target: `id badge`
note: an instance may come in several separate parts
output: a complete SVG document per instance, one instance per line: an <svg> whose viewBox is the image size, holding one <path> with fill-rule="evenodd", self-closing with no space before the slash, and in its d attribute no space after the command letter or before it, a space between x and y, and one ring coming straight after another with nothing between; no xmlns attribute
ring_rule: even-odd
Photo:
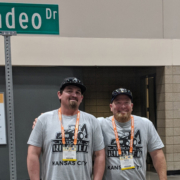
<svg viewBox="0 0 180 180"><path fill-rule="evenodd" d="M77 160L76 157L76 145L70 145L65 147L65 145L63 145L63 161L76 161Z"/></svg>
<svg viewBox="0 0 180 180"><path fill-rule="evenodd" d="M131 169L135 168L134 164L133 155L127 155L123 156L120 156L121 170L124 170Z"/></svg>

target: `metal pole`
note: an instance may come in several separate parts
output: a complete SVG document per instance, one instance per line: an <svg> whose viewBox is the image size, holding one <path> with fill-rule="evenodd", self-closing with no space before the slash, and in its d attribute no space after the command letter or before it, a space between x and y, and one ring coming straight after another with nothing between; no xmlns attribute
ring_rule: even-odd
<svg viewBox="0 0 180 180"><path fill-rule="evenodd" d="M150 78L146 77L146 116L149 120L149 79Z"/></svg>
<svg viewBox="0 0 180 180"><path fill-rule="evenodd" d="M5 68L6 86L6 100L7 112L8 130L8 138L9 156L10 174L10 180L17 180L16 160L16 156L15 139L15 130L14 115L14 111L13 92L13 83L12 74L11 55L11 51L10 36L15 35L16 35L16 32L10 31L4 31L0 33L4 36L5 58Z"/></svg>

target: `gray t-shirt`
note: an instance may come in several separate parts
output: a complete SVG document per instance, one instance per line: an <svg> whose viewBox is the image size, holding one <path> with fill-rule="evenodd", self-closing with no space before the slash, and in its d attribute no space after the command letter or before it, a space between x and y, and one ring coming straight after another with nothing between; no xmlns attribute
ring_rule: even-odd
<svg viewBox="0 0 180 180"><path fill-rule="evenodd" d="M37 123L35 127L32 131L28 141L28 144L42 148L42 180L90 180L92 173L92 156L94 151L98 151L104 149L104 143L101 129L99 121L93 116L87 113L80 111L80 116L78 134L77 148L77 152L76 156L78 161L62 161L62 145L61 126L58 115L58 110L54 110L43 114L39 117ZM76 121L77 115L72 116L68 116L62 115L62 119L64 128L66 144L74 143L74 132Z"/></svg>
<svg viewBox="0 0 180 180"><path fill-rule="evenodd" d="M154 151L154 150L163 148L164 146L152 123L148 119L133 115L134 117L134 130L133 151L133 155L134 159L135 169L125 170L121 170L120 162L118 153L117 148L115 136L112 124L112 116L105 118L98 118L100 121L104 139L106 154L106 165L103 180L131 180L129 179L138 180L146 180L146 159L147 151L150 152ZM131 124L131 120L125 123L120 123L115 120L116 125L122 153L125 154L129 153L130 144Z"/></svg>

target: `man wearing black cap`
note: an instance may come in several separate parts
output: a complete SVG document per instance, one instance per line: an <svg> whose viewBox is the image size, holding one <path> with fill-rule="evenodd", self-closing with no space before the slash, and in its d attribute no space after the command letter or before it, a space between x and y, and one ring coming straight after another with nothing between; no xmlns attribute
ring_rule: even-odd
<svg viewBox="0 0 180 180"><path fill-rule="evenodd" d="M103 180L112 180L116 179L123 180L131 180L129 179L138 180L146 180L146 159L147 151L149 152L152 158L154 166L159 176L159 180L167 180L166 169L166 163L164 155L162 149L164 146L151 121L146 118L139 117L131 114L133 109L132 96L131 91L123 88L120 88L113 91L110 106L113 116L105 118L100 118L101 126L104 138L106 157L105 174L104 172Z"/></svg>
<svg viewBox="0 0 180 180"><path fill-rule="evenodd" d="M95 117L85 112L79 111L79 106L82 101L83 97L83 93L85 92L86 88L80 80L74 77L65 78L60 87L60 91L58 91L58 97L61 103L61 105L59 109L45 113L38 117L38 120L35 127L32 132L28 141L29 146L28 151L27 163L29 175L31 180L40 180L40 172L39 157L42 152L42 180L81 180L90 180L92 173L92 159L93 153L95 154L94 167L94 180L101 180L103 175L105 163L105 155L103 138L101 128L99 123Z"/></svg>

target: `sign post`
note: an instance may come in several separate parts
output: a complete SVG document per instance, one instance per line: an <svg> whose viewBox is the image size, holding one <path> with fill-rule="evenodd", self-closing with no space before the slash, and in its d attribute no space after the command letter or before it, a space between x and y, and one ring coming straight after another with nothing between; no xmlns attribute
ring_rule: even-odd
<svg viewBox="0 0 180 180"><path fill-rule="evenodd" d="M59 20L58 5L46 4L33 4L11 3L0 3L0 35L4 36L5 58L5 66L6 88L7 114L8 128L8 143L9 151L10 173L10 180L17 180L16 160L15 135L14 109L13 94L13 83L12 74L11 53L11 49L10 36L15 35L18 33L21 34L59 34Z"/></svg>
<svg viewBox="0 0 180 180"><path fill-rule="evenodd" d="M2 32L2 36L4 36L5 57L5 68L6 86L6 94L7 112L8 130L8 144L9 152L10 176L10 180L17 180L16 169L16 157L15 138L15 133L14 116L14 112L13 93L13 87L12 74L11 55L10 36L12 35L16 35L16 32L10 32L6 31L8 32Z"/></svg>

